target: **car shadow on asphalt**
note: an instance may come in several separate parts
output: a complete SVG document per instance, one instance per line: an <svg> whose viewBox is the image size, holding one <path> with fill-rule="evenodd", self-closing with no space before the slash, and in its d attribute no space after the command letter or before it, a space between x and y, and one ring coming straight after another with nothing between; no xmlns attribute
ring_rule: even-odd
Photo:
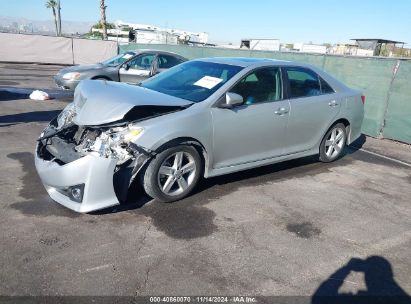
<svg viewBox="0 0 411 304"><path fill-rule="evenodd" d="M345 153L348 154L346 153L350 154L357 151L361 149L365 143L367 139L365 135L363 134L361 134L360 137L353 142L349 145L348 149L345 149Z"/></svg>
<svg viewBox="0 0 411 304"><path fill-rule="evenodd" d="M343 157L354 153L360 149L367 139L362 134L357 140L344 150L344 154L336 161L332 163L322 163L318 161L318 155L310 156L282 162L242 171L210 178L203 178L188 197L179 201L172 203L181 205L188 201L195 204L203 204L204 201L209 201L223 196L235 191L239 188L245 186L254 186L295 177L306 175L312 175L329 171L330 167L349 163L351 160ZM154 200L146 194L137 180L130 187L127 200L119 205L94 212L91 214L105 214L137 210Z"/></svg>
<svg viewBox="0 0 411 304"><path fill-rule="evenodd" d="M48 122L55 118L61 111L62 110L52 110L48 111L37 111L22 113L6 115L0 116L0 127L10 126L15 125L20 123L41 122Z"/></svg>
<svg viewBox="0 0 411 304"><path fill-rule="evenodd" d="M18 100L23 99L28 99L30 94L28 93L22 93L12 92L5 90L0 90L0 101Z"/></svg>

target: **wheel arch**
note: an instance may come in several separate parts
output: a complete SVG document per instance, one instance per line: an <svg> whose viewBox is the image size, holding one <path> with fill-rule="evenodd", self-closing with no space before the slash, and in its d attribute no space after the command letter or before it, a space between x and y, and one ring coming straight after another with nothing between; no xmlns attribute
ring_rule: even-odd
<svg viewBox="0 0 411 304"><path fill-rule="evenodd" d="M347 138L346 143L346 145L349 145L351 142L351 124L349 120L345 118L340 118L334 122L329 128L327 131L333 126L338 123L340 123L344 124L346 131ZM324 136L326 134L325 132Z"/></svg>
<svg viewBox="0 0 411 304"><path fill-rule="evenodd" d="M208 153L204 145L198 140L194 138L190 137L178 137L164 143L155 150L156 153L163 151L168 148L173 147L177 145L183 145L183 144L192 146L196 149L200 156L202 161L202 168L203 176L206 174L207 170L209 164Z"/></svg>
<svg viewBox="0 0 411 304"><path fill-rule="evenodd" d="M91 78L92 80L103 79L110 81L112 81L112 79L107 76L102 75L99 75L95 76Z"/></svg>
<svg viewBox="0 0 411 304"><path fill-rule="evenodd" d="M349 142L350 136L351 125L348 119L344 118L341 117L333 121L322 135L317 144L317 149L319 154L320 145L324 137L333 126L339 123L345 124L344 125L346 129L347 138L346 145L350 144L352 142Z"/></svg>

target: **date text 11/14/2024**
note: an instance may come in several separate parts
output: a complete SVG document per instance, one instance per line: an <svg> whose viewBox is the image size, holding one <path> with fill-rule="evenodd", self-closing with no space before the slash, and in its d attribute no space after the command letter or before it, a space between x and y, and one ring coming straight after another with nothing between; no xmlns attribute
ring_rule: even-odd
<svg viewBox="0 0 411 304"><path fill-rule="evenodd" d="M245 296L188 296L159 296L155 297L150 297L150 303L257 303L257 299L255 297Z"/></svg>

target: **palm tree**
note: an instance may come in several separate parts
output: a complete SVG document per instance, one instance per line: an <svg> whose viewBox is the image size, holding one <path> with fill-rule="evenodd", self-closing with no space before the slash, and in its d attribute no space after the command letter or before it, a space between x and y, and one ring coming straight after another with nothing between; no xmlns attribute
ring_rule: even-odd
<svg viewBox="0 0 411 304"><path fill-rule="evenodd" d="M61 36L62 27L61 26L61 13L60 0L57 0L57 12L58 28L58 36Z"/></svg>
<svg viewBox="0 0 411 304"><path fill-rule="evenodd" d="M103 36L103 40L107 40L107 33L106 20L106 16L105 12L106 8L105 4L105 0L100 0L100 9L101 21L100 21L102 28Z"/></svg>
<svg viewBox="0 0 411 304"><path fill-rule="evenodd" d="M49 10L51 7L54 18L55 28L56 32L56 36L58 36L58 27L56 11L57 4L56 0L49 0L46 2L46 6Z"/></svg>

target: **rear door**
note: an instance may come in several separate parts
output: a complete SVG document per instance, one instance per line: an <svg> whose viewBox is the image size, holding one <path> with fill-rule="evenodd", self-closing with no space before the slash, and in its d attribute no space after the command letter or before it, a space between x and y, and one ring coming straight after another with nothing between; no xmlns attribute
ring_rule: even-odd
<svg viewBox="0 0 411 304"><path fill-rule="evenodd" d="M339 112L341 107L342 99L332 88L329 84L316 73L308 68L298 67L286 67L284 70L290 104L290 113L286 136L284 143L285 150L285 154L297 153L313 148L326 132L328 127L333 121Z"/></svg>
<svg viewBox="0 0 411 304"><path fill-rule="evenodd" d="M183 62L181 59L175 56L167 54L162 54L160 53L157 57L158 63L157 61L158 67L156 73L159 73L168 69Z"/></svg>
<svg viewBox="0 0 411 304"><path fill-rule="evenodd" d="M121 82L136 84L150 77L150 73L151 67L156 57L154 53L144 53L136 56L128 62L127 61L128 69L121 67L119 71L119 77Z"/></svg>

